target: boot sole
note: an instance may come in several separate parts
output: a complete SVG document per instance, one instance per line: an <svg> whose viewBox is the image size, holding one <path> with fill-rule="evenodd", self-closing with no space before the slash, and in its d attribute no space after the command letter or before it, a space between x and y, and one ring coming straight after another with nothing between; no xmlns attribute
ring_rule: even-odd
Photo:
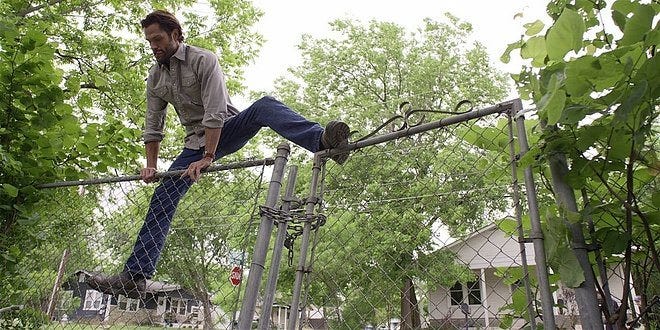
<svg viewBox="0 0 660 330"><path fill-rule="evenodd" d="M331 121L326 129L328 144L330 149L340 148L344 147L348 145L348 138L350 134L350 128L346 123L338 121ZM350 153L346 152L330 156L332 160L341 165L348 159L349 154Z"/></svg>

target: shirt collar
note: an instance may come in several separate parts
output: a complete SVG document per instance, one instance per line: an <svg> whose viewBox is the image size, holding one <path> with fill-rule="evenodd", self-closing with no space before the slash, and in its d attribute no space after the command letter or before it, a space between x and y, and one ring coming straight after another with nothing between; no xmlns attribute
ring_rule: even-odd
<svg viewBox="0 0 660 330"><path fill-rule="evenodd" d="M178 59L176 60L182 61L182 62L186 60L186 49L187 45L184 43L182 42L181 41L177 50L172 56L173 57ZM164 64L160 63L158 63L159 68L163 68Z"/></svg>
<svg viewBox="0 0 660 330"><path fill-rule="evenodd" d="M187 46L185 43L181 42L177 50L173 55L173 57L175 57L181 61L185 61L186 59L186 51L185 51Z"/></svg>

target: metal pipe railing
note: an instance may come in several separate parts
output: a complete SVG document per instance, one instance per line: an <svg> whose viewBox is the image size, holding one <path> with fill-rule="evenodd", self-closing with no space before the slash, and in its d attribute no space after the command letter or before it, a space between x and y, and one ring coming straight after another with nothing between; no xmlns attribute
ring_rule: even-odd
<svg viewBox="0 0 660 330"><path fill-rule="evenodd" d="M141 180L140 175L128 175L130 176L108 177L85 180L55 182L38 185L35 187L40 188L53 188L73 186L82 186L89 185L135 181ZM270 158L266 158L261 160L251 160L226 164L212 165L201 172L204 173L208 173L236 169L254 167L258 166L273 165L275 160ZM157 179L169 177L174 177L181 176L185 171L185 169L157 173L155 176Z"/></svg>

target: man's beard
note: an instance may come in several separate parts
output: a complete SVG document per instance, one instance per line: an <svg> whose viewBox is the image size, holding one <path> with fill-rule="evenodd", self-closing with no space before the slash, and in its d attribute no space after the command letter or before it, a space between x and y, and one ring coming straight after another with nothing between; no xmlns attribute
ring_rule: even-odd
<svg viewBox="0 0 660 330"><path fill-rule="evenodd" d="M160 58L156 58L157 62L161 64L169 64L170 60L170 59L174 54L177 51L175 50L171 51L166 51L164 52L164 56Z"/></svg>
<svg viewBox="0 0 660 330"><path fill-rule="evenodd" d="M170 59L176 52L178 48L178 44L176 47L172 46L174 44L174 40L170 37L170 48L168 49L163 50L164 54L164 56L160 58L161 59L156 58L157 62L161 64L169 64L170 60Z"/></svg>

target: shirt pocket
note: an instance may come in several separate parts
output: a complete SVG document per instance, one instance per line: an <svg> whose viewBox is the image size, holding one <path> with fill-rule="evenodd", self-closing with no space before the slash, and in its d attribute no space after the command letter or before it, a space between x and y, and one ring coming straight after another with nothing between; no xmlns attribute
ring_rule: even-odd
<svg viewBox="0 0 660 330"><path fill-rule="evenodd" d="M202 105L200 85L197 81L197 77L193 75L191 76L183 76L181 82L181 91L187 98L190 102L196 105Z"/></svg>
<svg viewBox="0 0 660 330"><path fill-rule="evenodd" d="M160 98L165 100L167 99L166 97L168 93L167 86L163 85L159 85L161 86L157 86L152 89L154 95Z"/></svg>

